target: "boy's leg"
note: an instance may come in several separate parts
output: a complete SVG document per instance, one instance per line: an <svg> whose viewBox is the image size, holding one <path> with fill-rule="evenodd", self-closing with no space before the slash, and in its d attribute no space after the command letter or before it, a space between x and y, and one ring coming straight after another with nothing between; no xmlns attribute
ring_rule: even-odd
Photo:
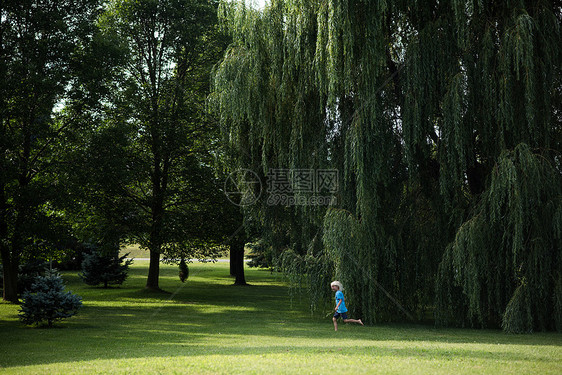
<svg viewBox="0 0 562 375"><path fill-rule="evenodd" d="M361 325L364 325L362 321L360 320L362 319L344 319L344 322L347 323L357 323Z"/></svg>
<svg viewBox="0 0 562 375"><path fill-rule="evenodd" d="M336 332L338 330L337 319L336 317L333 317L334 328Z"/></svg>

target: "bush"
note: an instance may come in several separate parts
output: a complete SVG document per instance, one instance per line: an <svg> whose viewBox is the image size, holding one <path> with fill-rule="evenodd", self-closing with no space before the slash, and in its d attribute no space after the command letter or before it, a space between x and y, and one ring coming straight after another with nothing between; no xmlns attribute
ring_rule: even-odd
<svg viewBox="0 0 562 375"><path fill-rule="evenodd" d="M110 255L103 254L99 251L95 250L92 253L84 255L84 259L82 263L82 272L79 276L86 284L94 286L101 284L106 288L111 284L121 285L127 277L129 265L134 261L132 259L126 260L124 264L122 263L129 254L128 253L119 258L118 250Z"/></svg>
<svg viewBox="0 0 562 375"><path fill-rule="evenodd" d="M181 281L181 282L185 282L185 280L187 280L189 276L189 269L186 263L184 258L182 258L179 265L179 277Z"/></svg>
<svg viewBox="0 0 562 375"><path fill-rule="evenodd" d="M19 315L21 321L25 324L31 325L33 324L40 325L46 321L50 328L55 321L61 320L75 315L82 304L80 297L68 291L64 292L64 285L61 276L55 271L50 271L44 276L37 276L30 289L24 292L22 298L22 302Z"/></svg>

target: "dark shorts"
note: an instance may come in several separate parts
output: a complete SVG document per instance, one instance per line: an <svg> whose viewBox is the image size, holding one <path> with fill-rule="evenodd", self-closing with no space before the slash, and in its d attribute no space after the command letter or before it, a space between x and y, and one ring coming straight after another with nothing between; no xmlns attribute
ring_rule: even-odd
<svg viewBox="0 0 562 375"><path fill-rule="evenodd" d="M335 312L333 316L333 317L337 319L337 318L341 317L344 320L348 319L346 312L341 313Z"/></svg>

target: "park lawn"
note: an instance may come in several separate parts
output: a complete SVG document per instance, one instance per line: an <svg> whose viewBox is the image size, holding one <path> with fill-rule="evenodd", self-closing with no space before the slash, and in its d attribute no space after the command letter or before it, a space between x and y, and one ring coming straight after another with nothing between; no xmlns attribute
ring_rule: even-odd
<svg viewBox="0 0 562 375"><path fill-rule="evenodd" d="M324 312L311 316L305 298L291 299L282 277L265 270L246 269L246 277L251 287L232 286L227 263L190 264L190 279L182 285L177 276L177 267L162 265L160 284L169 294L150 293L143 289L149 262L138 260L131 267L130 276L122 287L110 289L87 287L79 281L76 272L64 274L68 289L82 296L84 305L78 315L59 323L52 329L27 327L18 322L18 306L0 302L0 374L144 374L148 373L179 374L330 373L473 373L562 374L562 334L540 333L529 335L507 335L500 331L486 330L436 329L430 326L406 325L379 325L367 327L341 324L339 332L334 332L331 320Z"/></svg>
<svg viewBox="0 0 562 375"><path fill-rule="evenodd" d="M141 249L139 245L135 244L124 245L120 250L120 256L127 255L128 258L143 259L149 260L150 254L148 250ZM219 254L218 259L229 259L229 251L225 250L223 253Z"/></svg>

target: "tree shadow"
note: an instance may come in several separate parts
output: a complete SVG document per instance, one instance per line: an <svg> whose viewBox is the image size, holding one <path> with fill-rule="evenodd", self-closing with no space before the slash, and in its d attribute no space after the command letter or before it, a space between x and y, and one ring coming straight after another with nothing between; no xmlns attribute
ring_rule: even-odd
<svg viewBox="0 0 562 375"><path fill-rule="evenodd" d="M562 335L553 333L529 335L507 335L500 331L445 328L437 329L427 325L387 324L365 327L341 324L339 332L334 332L331 317L326 318L311 316L306 303L292 303L286 286L264 283L271 279L256 280L251 288L233 288L228 277L190 280L184 284L163 283L170 293L164 294L143 289L140 277L119 288L101 290L75 285L70 277L69 284L85 294L84 304L78 315L57 324L54 330L34 329L21 325L14 314L5 314L0 322L2 337L0 344L0 367L26 366L102 359L113 360L158 357L192 357L203 356L210 352L227 356L259 355L291 353L301 355L312 353L328 354L339 352L349 355L390 356L405 358L444 359L463 357L485 360L526 360L539 361L552 360L536 349L524 359L517 351L510 350L507 345L562 346ZM493 350L462 344L495 345Z"/></svg>

